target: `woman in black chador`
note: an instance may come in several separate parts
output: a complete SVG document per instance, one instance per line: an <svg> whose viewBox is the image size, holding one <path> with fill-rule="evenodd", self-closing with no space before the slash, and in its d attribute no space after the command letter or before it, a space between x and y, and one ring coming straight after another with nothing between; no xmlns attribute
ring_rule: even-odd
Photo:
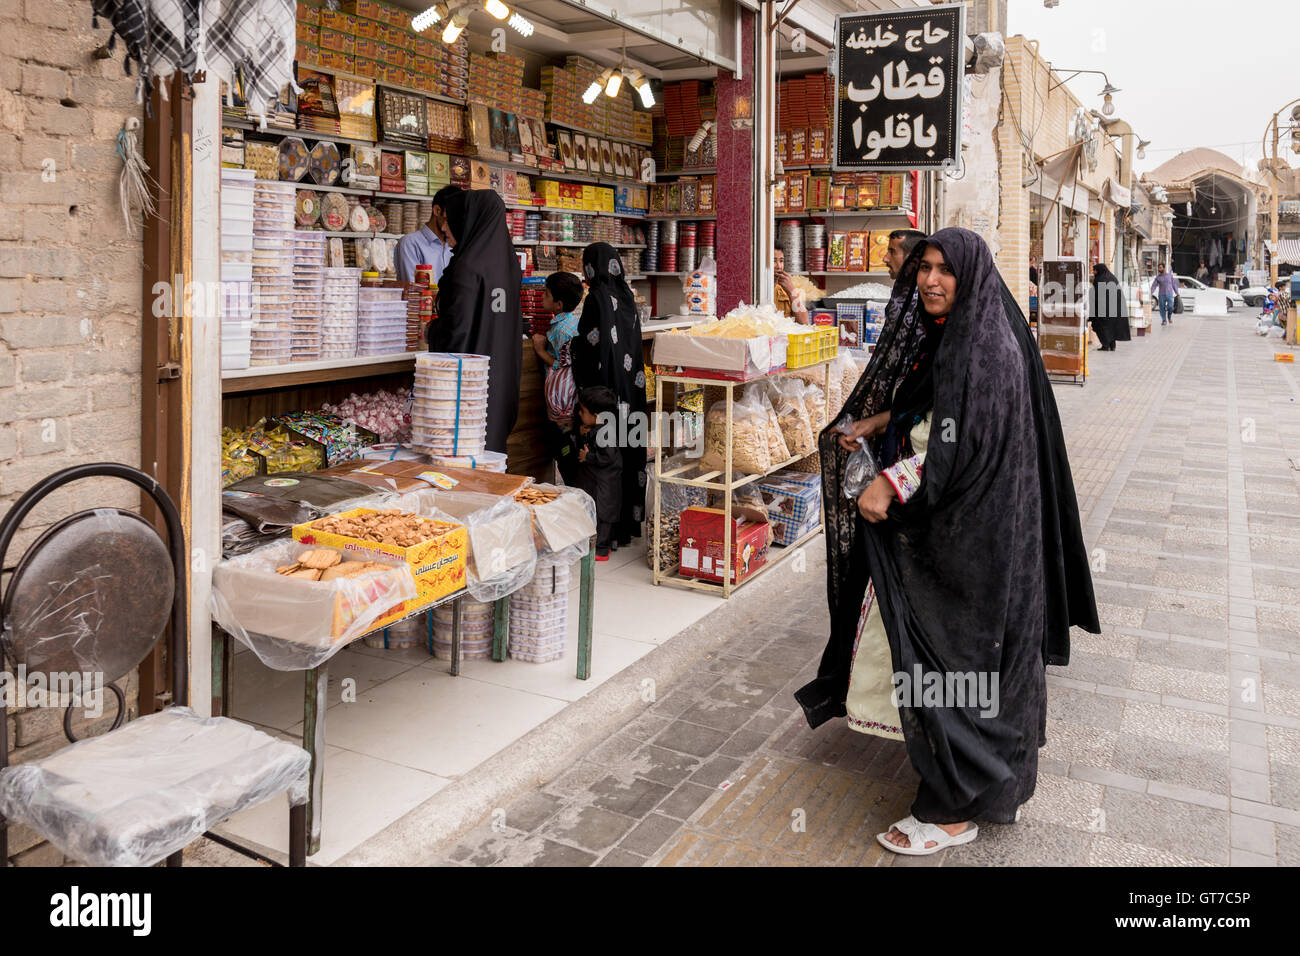
<svg viewBox="0 0 1300 956"><path fill-rule="evenodd" d="M506 211L501 197L491 190L465 190L447 200L447 222L455 242L454 253L438 284L437 319L428 326L429 351L490 355L486 449L504 453L517 416L522 368L521 272L506 224Z"/></svg>
<svg viewBox="0 0 1300 956"><path fill-rule="evenodd" d="M621 478L622 487L620 517L614 529L616 545L625 545L640 535L645 503L647 444L649 435L641 329L634 298L624 277L621 260L613 246L601 241L585 247L582 264L589 289L572 343L572 368L576 385L580 390L598 385L611 388L619 400L619 441L622 455Z"/></svg>
<svg viewBox="0 0 1300 956"><path fill-rule="evenodd" d="M1046 711L1045 664L1067 664L1069 626L1100 630L1070 471L1054 398L1029 327L998 274L986 243L974 232L954 227L920 242L903 265L892 295L896 316L883 331L873 357L843 409L852 435L828 427L820 436L832 631L816 679L795 693L811 726L842 715L859 732L901 739L921 780L910 814L878 838L895 853L924 854L976 838L976 819L1009 824L1034 791L1039 747L1045 743ZM858 436L868 440L884 470L854 502L843 494L844 463Z"/></svg>
<svg viewBox="0 0 1300 956"><path fill-rule="evenodd" d="M1102 350L1116 351L1116 341L1130 341L1129 318L1124 292L1117 278L1104 264L1098 263L1093 266L1093 280L1089 294L1089 317L1094 330L1101 341Z"/></svg>

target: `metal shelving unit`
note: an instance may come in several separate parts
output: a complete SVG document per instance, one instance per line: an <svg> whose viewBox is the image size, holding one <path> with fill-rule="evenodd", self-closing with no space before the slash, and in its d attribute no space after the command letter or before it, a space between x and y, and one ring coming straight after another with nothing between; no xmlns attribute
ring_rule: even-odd
<svg viewBox="0 0 1300 956"><path fill-rule="evenodd" d="M651 546L655 559L653 567L653 583L657 586L665 584L720 595L727 600L736 589L754 580L779 563L822 530L822 522L795 542L783 546L780 555L769 549L767 562L737 584L731 580L731 550L732 492L791 466L805 456L792 457L759 474L747 475L737 480L732 477L733 416L737 390L765 379L785 374L788 370L783 368L766 376L740 382L656 372L655 391L656 407L663 408L664 383L694 387L719 387L725 389L726 415L726 459L724 468L689 477L685 474L698 466L689 464L667 472L663 471L663 442L656 442L654 475L652 481L654 500L654 539ZM658 559L662 526L662 505L661 486L666 483L684 485L721 492L723 496L723 560L726 571L723 582L713 582L681 575L679 570L661 571ZM828 394L831 357L803 368L821 368L823 375L823 394ZM814 423L814 434L826 426L825 420ZM703 411L707 419L708 408Z"/></svg>

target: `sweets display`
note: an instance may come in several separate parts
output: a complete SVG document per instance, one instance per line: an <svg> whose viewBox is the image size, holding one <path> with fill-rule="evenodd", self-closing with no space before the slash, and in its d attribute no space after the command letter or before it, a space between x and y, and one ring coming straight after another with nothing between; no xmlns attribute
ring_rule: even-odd
<svg viewBox="0 0 1300 956"><path fill-rule="evenodd" d="M253 263L254 175L252 170L222 168L221 198L221 272L222 294L221 333L221 366L224 371L249 367L251 355L251 333L253 318Z"/></svg>
<svg viewBox="0 0 1300 956"><path fill-rule="evenodd" d="M294 296L294 263L295 191L292 183L266 182L258 179L254 184L252 266L254 289L250 343L250 366L287 364L291 361Z"/></svg>
<svg viewBox="0 0 1300 956"><path fill-rule="evenodd" d="M411 414L412 428L412 445L420 452L432 455L477 456L486 451L489 357L456 353L418 353L416 357L415 381Z"/></svg>
<svg viewBox="0 0 1300 956"><path fill-rule="evenodd" d="M325 412L307 411L297 411L278 416L276 422L323 447L328 464L332 465L359 457L362 452L373 443L376 437L373 433Z"/></svg>
<svg viewBox="0 0 1300 956"><path fill-rule="evenodd" d="M388 355L405 351L407 310L403 289L370 286L363 283L359 293L357 317L357 356Z"/></svg>
<svg viewBox="0 0 1300 956"><path fill-rule="evenodd" d="M476 660L489 658L491 654L495 622L495 604L490 602L476 602L464 598L460 603L461 613L461 660ZM433 610L433 654L437 659L450 660L452 653L452 639L454 607L445 605Z"/></svg>
<svg viewBox="0 0 1300 956"><path fill-rule="evenodd" d="M321 351L321 325L323 277L326 248L326 237L318 232L297 231L294 235L293 258L293 287L294 299L291 334L291 362L318 361Z"/></svg>
<svg viewBox="0 0 1300 956"><path fill-rule="evenodd" d="M372 431L384 442L403 443L410 441L410 415L411 395L409 391L402 393L380 390L362 395L354 393L337 405L323 404L322 411Z"/></svg>
<svg viewBox="0 0 1300 956"><path fill-rule="evenodd" d="M275 573L285 576L325 582L339 578L354 578L366 573L378 571L391 571L391 567L377 562L361 561L343 562L343 552L330 548L322 548L305 552L299 556L295 564L276 567Z"/></svg>
<svg viewBox="0 0 1300 956"><path fill-rule="evenodd" d="M308 524L312 530L388 545L408 547L440 537L459 526L440 522L398 509L385 509L381 511L368 511L358 508L356 511L319 519Z"/></svg>
<svg viewBox="0 0 1300 956"><path fill-rule="evenodd" d="M340 267L326 267L323 271L321 302L321 359L351 358L356 355L357 323L360 269Z"/></svg>
<svg viewBox="0 0 1300 956"><path fill-rule="evenodd" d="M570 572L566 564L539 564L533 579L510 596L508 642L509 656L514 659L538 663L560 659L564 656L568 629L568 591Z"/></svg>

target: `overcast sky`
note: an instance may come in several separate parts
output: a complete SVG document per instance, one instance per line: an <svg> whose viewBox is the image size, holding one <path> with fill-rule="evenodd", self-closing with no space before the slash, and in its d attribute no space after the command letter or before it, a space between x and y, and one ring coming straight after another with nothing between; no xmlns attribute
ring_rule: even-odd
<svg viewBox="0 0 1300 956"><path fill-rule="evenodd" d="M1054 9L1045 8L1042 0L1009 0L1008 32L1039 40L1041 55L1061 72L1081 68L1104 70L1120 92L1114 95L1115 117L1126 119L1140 136L1151 141L1144 161L1135 161L1136 173L1151 170L1184 149L1208 145L1244 163L1252 169L1261 155L1260 143L1273 112L1300 93L1300 70L1297 5L1294 0L1061 0ZM1084 106L1101 109L1102 76L1083 74L1068 84ZM1297 157L1287 149L1286 155L1295 166Z"/></svg>

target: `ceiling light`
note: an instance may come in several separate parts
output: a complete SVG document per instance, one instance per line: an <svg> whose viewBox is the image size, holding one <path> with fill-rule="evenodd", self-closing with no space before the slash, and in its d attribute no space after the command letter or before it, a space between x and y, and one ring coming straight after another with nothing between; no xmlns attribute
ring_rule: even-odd
<svg viewBox="0 0 1300 956"><path fill-rule="evenodd" d="M447 6L443 3L438 3L412 18L411 23L412 29L417 33L425 31L435 23L445 18L447 14Z"/></svg>
<svg viewBox="0 0 1300 956"><path fill-rule="evenodd" d="M496 19L502 20L509 16L510 10L502 0L485 0L483 9Z"/></svg>
<svg viewBox="0 0 1300 956"><path fill-rule="evenodd" d="M468 17L462 13L457 13L448 23L442 34L442 39L444 43L451 44L455 43L468 23Z"/></svg>
<svg viewBox="0 0 1300 956"><path fill-rule="evenodd" d="M1107 92L1105 95L1102 109L1102 113L1107 116L1113 115L1115 111L1115 107L1113 103L1111 93Z"/></svg>
<svg viewBox="0 0 1300 956"><path fill-rule="evenodd" d="M534 31L534 26L529 20L517 12L514 12L509 18L508 25L524 37L528 37L532 35Z"/></svg>
<svg viewBox="0 0 1300 956"><path fill-rule="evenodd" d="M687 151L693 153L698 151L703 145L714 125L712 121L705 121L697 130L692 137L687 146Z"/></svg>
<svg viewBox="0 0 1300 956"><path fill-rule="evenodd" d="M640 97L641 102L644 108L649 109L653 108L655 104L655 99L652 87L649 78L643 78L640 83L634 86Z"/></svg>
<svg viewBox="0 0 1300 956"><path fill-rule="evenodd" d="M612 98L617 97L620 90L623 76L621 71L610 71L609 77L604 88L606 95Z"/></svg>
<svg viewBox="0 0 1300 956"><path fill-rule="evenodd" d="M604 73L602 76L591 83L584 93L582 98L584 103L589 104L593 103L603 89L604 82L603 81Z"/></svg>

